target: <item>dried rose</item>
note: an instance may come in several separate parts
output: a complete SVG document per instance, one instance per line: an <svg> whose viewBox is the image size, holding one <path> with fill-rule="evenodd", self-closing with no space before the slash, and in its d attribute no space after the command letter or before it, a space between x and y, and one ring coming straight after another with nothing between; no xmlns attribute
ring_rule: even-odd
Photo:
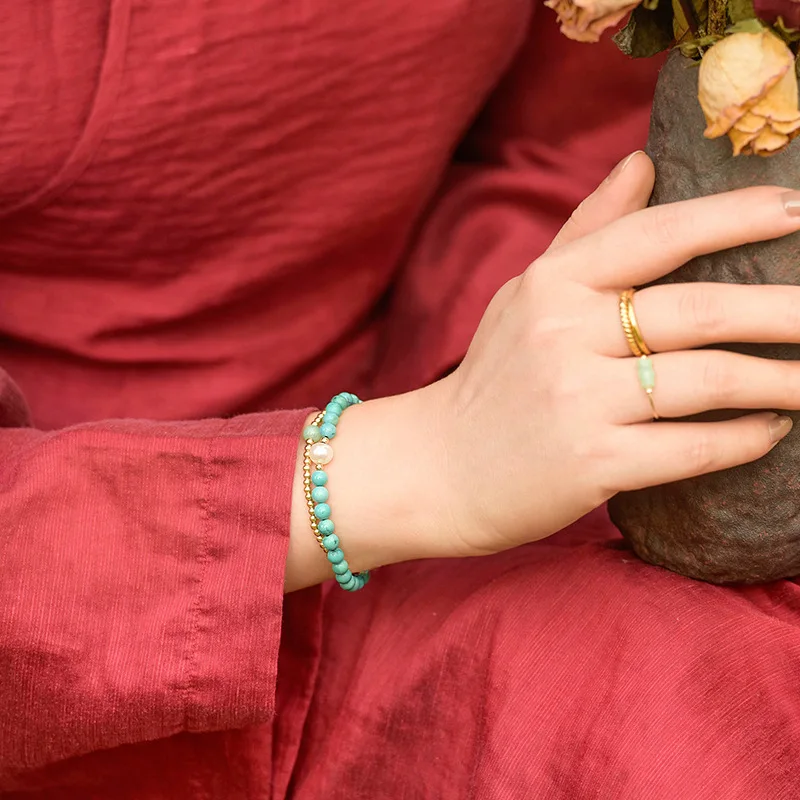
<svg viewBox="0 0 800 800"><path fill-rule="evenodd" d="M615 26L640 4L641 0L634 2L627 0L546 0L545 5L555 10L561 25L561 32L570 39L583 42L598 42L601 34L607 29Z"/></svg>
<svg viewBox="0 0 800 800"><path fill-rule="evenodd" d="M800 0L754 0L755 13L759 18L771 23L777 22L778 18L782 19L784 24L787 28L794 29L800 28Z"/></svg>
<svg viewBox="0 0 800 800"><path fill-rule="evenodd" d="M800 112L798 108L798 91L794 56L782 40L766 30L756 32L742 32L731 34L713 45L704 56L700 64L698 96L708 125L705 131L706 138L717 138L727 134L733 143L734 155L744 154L773 155L783 150L800 131Z"/></svg>

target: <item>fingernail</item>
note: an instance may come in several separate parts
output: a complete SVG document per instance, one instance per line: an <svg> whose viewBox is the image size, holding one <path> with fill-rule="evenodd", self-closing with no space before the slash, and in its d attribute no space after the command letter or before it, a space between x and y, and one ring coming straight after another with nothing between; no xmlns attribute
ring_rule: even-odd
<svg viewBox="0 0 800 800"><path fill-rule="evenodd" d="M800 216L800 191L792 191L783 195L784 206L788 215L793 216Z"/></svg>
<svg viewBox="0 0 800 800"><path fill-rule="evenodd" d="M775 444L781 440L789 433L793 426L793 422L791 418L787 416L781 416L777 417L769 423L769 429L771 441Z"/></svg>
<svg viewBox="0 0 800 800"><path fill-rule="evenodd" d="M644 151L637 150L626 157L616 165L606 179L607 183L619 176L625 169L635 156L636 156Z"/></svg>

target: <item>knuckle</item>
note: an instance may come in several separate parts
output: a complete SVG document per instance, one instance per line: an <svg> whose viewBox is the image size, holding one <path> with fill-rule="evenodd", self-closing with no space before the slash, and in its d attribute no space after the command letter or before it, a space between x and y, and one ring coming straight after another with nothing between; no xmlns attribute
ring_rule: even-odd
<svg viewBox="0 0 800 800"><path fill-rule="evenodd" d="M586 392L586 387L577 371L558 367L554 372L551 383L551 395L554 407L563 409L570 408L574 405L580 403Z"/></svg>
<svg viewBox="0 0 800 800"><path fill-rule="evenodd" d="M778 372L776 385L781 388L781 397L774 399L783 407L794 409L798 406L798 397L800 397L800 372L795 364L784 362L773 362Z"/></svg>
<svg viewBox="0 0 800 800"><path fill-rule="evenodd" d="M677 204L666 204L649 208L643 216L643 232L649 242L656 246L671 249L690 238L687 228L691 221L691 217L683 212Z"/></svg>
<svg viewBox="0 0 800 800"><path fill-rule="evenodd" d="M585 324L585 316L582 304L576 298L574 302L553 303L551 286L546 285L548 281L540 281L538 286L529 293L525 296L527 342L529 346L537 348L551 348L555 351L561 352L574 346L576 339Z"/></svg>
<svg viewBox="0 0 800 800"><path fill-rule="evenodd" d="M570 442L571 456L575 463L581 464L581 468L586 470L590 475L598 475L603 474L614 456L615 449L609 437L600 432L577 437Z"/></svg>
<svg viewBox="0 0 800 800"><path fill-rule="evenodd" d="M691 471L696 474L704 474L714 470L719 460L719 450L717 440L711 433L702 432L696 434L690 442L687 448L686 458L687 464Z"/></svg>
<svg viewBox="0 0 800 800"><path fill-rule="evenodd" d="M586 198L576 207L570 216L568 223L575 229L582 229L584 221L587 215L591 202L591 198Z"/></svg>
<svg viewBox="0 0 800 800"><path fill-rule="evenodd" d="M605 428L571 442L572 451L571 455L589 492L589 498L593 507L599 506L621 489L618 480L620 462L628 457L628 452L620 442L617 432L612 428Z"/></svg>
<svg viewBox="0 0 800 800"><path fill-rule="evenodd" d="M710 286L699 285L693 286L687 286L684 290L679 301L678 313L681 324L692 329L702 329L713 336L723 333L728 321L725 306L718 293Z"/></svg>
<svg viewBox="0 0 800 800"><path fill-rule="evenodd" d="M564 346L564 336L576 326L569 318L557 314L542 313L529 323L529 333L532 346L560 349Z"/></svg>
<svg viewBox="0 0 800 800"><path fill-rule="evenodd" d="M782 316L784 324L785 330L793 334L800 329L800 298L793 295L792 299L788 302Z"/></svg>
<svg viewBox="0 0 800 800"><path fill-rule="evenodd" d="M520 283L522 290L534 294L538 294L561 275L565 267L568 267L571 259L567 247L547 250L530 263L521 275Z"/></svg>
<svg viewBox="0 0 800 800"><path fill-rule="evenodd" d="M739 382L737 376L736 370L731 368L730 360L721 353L712 353L705 357L702 371L701 384L703 395L712 407L722 406L734 398L737 392Z"/></svg>
<svg viewBox="0 0 800 800"><path fill-rule="evenodd" d="M546 253L533 261L517 279L513 279L516 283L516 290L520 292L526 302L534 302L541 297L543 292L547 290L546 286L548 274L552 269L551 262L555 260L553 256Z"/></svg>

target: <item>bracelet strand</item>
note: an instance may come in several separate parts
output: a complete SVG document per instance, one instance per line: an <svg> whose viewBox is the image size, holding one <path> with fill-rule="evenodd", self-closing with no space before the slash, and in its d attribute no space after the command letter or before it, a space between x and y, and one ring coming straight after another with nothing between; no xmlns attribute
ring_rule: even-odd
<svg viewBox="0 0 800 800"><path fill-rule="evenodd" d="M357 591L364 587L369 579L369 571L353 573L344 557L331 515L331 508L329 503L328 476L325 467L332 461L334 453L330 441L335 437L340 417L348 407L362 402L356 395L346 392L336 395L303 431L302 436L305 442L303 464L303 474L304 492L312 531L318 543L330 562L336 580L341 588L347 591Z"/></svg>

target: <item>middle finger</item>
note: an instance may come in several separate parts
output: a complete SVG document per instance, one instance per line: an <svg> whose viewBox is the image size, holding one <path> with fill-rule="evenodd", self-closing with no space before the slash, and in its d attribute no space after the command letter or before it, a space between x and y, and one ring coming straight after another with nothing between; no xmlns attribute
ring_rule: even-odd
<svg viewBox="0 0 800 800"><path fill-rule="evenodd" d="M640 331L649 348L654 352L682 350L727 343L800 343L800 286L744 285L717 283L688 283L650 287L634 293L633 302ZM605 293L597 303L597 317L586 328L594 348L603 355L622 357L632 355L621 325L618 294Z"/></svg>

